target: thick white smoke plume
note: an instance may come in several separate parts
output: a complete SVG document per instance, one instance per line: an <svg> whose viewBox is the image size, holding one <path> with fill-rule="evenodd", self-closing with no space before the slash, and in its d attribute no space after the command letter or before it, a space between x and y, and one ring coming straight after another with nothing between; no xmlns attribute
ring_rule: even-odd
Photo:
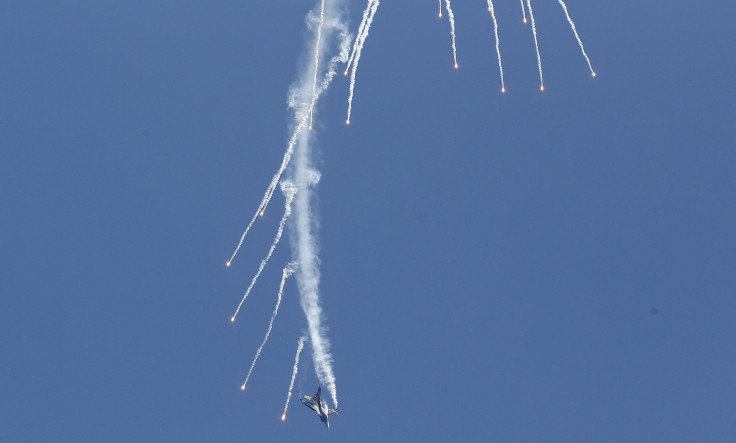
<svg viewBox="0 0 736 443"><path fill-rule="evenodd" d="M314 131L299 131L296 136L292 163L288 172L289 180L297 186L298 191L294 199L294 213L289 224L293 258L299 265L295 275L298 285L301 306L307 319L309 339L312 346L312 354L315 370L320 381L331 395L333 402L337 408L337 393L329 340L326 335L327 330L322 324L323 316L320 304L319 289L320 274L319 243L317 234L319 222L314 200L313 188L319 180L320 175L313 165ZM317 112L316 106L319 96L326 90L335 74L337 64L347 60L350 40L344 15L346 0L326 0L319 3L318 12L312 12L306 17L310 35L304 64L294 85L290 88L289 105L294 112L294 118L298 129ZM317 88L313 87L315 69L323 80ZM327 54L336 51L337 55L325 63L320 62L328 58Z"/></svg>

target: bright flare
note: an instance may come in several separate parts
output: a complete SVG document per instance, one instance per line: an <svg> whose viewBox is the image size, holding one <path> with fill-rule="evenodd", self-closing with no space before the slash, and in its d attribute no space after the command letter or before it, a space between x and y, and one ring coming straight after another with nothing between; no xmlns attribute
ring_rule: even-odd
<svg viewBox="0 0 736 443"><path fill-rule="evenodd" d="M526 24L527 22L526 14L525 9L523 2L523 0L520 0L522 12L523 14L523 23Z"/></svg>

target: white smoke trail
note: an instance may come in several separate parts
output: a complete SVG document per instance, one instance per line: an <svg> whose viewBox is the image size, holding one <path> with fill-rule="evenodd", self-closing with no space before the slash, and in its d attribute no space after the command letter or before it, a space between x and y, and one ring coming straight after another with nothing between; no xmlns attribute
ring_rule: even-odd
<svg viewBox="0 0 736 443"><path fill-rule="evenodd" d="M319 60L321 40L322 29L324 21L325 0L321 0L321 8L319 25L317 29L317 35L315 47L314 66L314 76L313 83L312 100L310 108L310 118L309 129L312 130L313 128L313 111L316 100L317 86L317 78L319 70Z"/></svg>
<svg viewBox="0 0 736 443"><path fill-rule="evenodd" d="M456 52L456 46L455 39L456 41L455 29L454 16L453 12L451 8L450 0L445 0L446 7L451 27L452 47L453 50L454 64L455 69L458 69L457 57Z"/></svg>
<svg viewBox="0 0 736 443"><path fill-rule="evenodd" d="M293 369L290 384L288 390L287 398L285 404L284 411L282 415L282 421L286 420L286 415L288 408L290 398L292 394L294 382L298 371L298 366L301 352L303 348L306 337L302 335L298 342Z"/></svg>
<svg viewBox="0 0 736 443"><path fill-rule="evenodd" d="M520 0L523 17L523 23L527 24L527 21L525 9L523 2L525 0Z"/></svg>
<svg viewBox="0 0 736 443"><path fill-rule="evenodd" d="M286 221L290 215L292 210L292 203L296 190L290 182L282 182L282 191L286 198L285 207L285 211L279 224L278 231L266 256L262 261L255 276L253 278L243 297L237 307L235 312L231 318L231 322L234 322L243 304L261 273L273 253L281 238Z"/></svg>
<svg viewBox="0 0 736 443"><path fill-rule="evenodd" d="M322 326L322 315L318 291L320 275L319 271L318 240L316 233L318 226L318 217L313 204L314 199L312 187L319 181L319 174L312 166L312 131L303 131L298 137L290 170L291 179L299 189L294 200L294 216L290 221L290 236L294 258L299 263L299 267L295 275L299 287L300 303L307 319L309 338L312 348L312 357L318 378L330 393L333 403L337 406L337 394L329 340L326 336L326 328ZM339 44L339 55L335 56L327 66L323 81L317 96L326 89L335 73L336 61L344 62L347 60L350 41L343 11L347 0L329 0L325 3L323 24L320 37L323 43L319 47L318 55L321 60L330 46L336 39ZM310 106L311 96L311 74L314 69L314 62L307 59L307 66L300 70L299 78L290 91L290 106L294 109L296 120L300 121L302 115L309 116L315 106ZM310 48L316 48L317 34L313 33ZM309 22L314 22L314 15L310 14Z"/></svg>
<svg viewBox="0 0 736 443"><path fill-rule="evenodd" d="M442 18L442 0L439 0L439 10L438 17L441 18Z"/></svg>
<svg viewBox="0 0 736 443"><path fill-rule="evenodd" d="M495 12L492 0L487 0L488 8L493 20L494 28L495 42L498 61L500 73L501 82L502 86L501 91L502 93L506 91L505 88L504 77L499 43L498 26L495 14Z"/></svg>
<svg viewBox="0 0 736 443"><path fill-rule="evenodd" d="M380 0L372 0L370 3L372 7L367 18L365 26L359 42L356 41L357 49L351 75L349 92L348 105L346 124L350 124L350 119L352 108L352 103L354 91L356 76L359 60L362 54L363 46L367 37L368 37L370 27L377 9L380 3Z"/></svg>
<svg viewBox="0 0 736 443"><path fill-rule="evenodd" d="M566 5L563 0L558 0L563 9L567 19L570 25L579 45L581 49L582 53L586 60L592 75L595 78L596 74L592 67L591 63L584 49L583 44L577 32L575 25L568 12Z"/></svg>
<svg viewBox="0 0 736 443"><path fill-rule="evenodd" d="M254 367L269 337L281 303L283 291L286 279L295 271L295 263L290 263L282 270L282 279L280 284L275 307L268 325L267 331L263 340L263 341L257 350L245 380L240 390L245 390L245 389Z"/></svg>
<svg viewBox="0 0 736 443"><path fill-rule="evenodd" d="M535 26L535 22L531 5L531 0L527 0L527 5L529 10L533 33L536 52L538 63L538 67L540 78L540 90L543 91L544 87L542 69L541 59L538 45L536 28Z"/></svg>
<svg viewBox="0 0 736 443"><path fill-rule="evenodd" d="M364 31L368 15L372 5L373 0L368 0L367 5L363 13L362 19L358 29L357 33L350 56L348 60L345 68L344 75L348 76L348 71L355 56L358 47L362 38L362 35Z"/></svg>

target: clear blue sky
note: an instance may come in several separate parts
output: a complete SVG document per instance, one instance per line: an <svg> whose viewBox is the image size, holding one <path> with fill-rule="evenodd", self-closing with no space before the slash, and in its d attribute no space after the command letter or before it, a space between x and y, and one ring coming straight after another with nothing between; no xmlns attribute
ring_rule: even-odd
<svg viewBox="0 0 736 443"><path fill-rule="evenodd" d="M295 441L309 437L342 442L387 441L732 441L736 435L736 332L736 198L736 65L732 59L736 6L726 2L566 2L599 77L592 79L559 5L553 0L534 2L546 90L540 94L531 29L523 24L518 0L496 1L508 94L501 96L490 17L482 0L454 2L460 70L453 70L448 21L438 19L436 1L383 1L378 11L360 63L351 127L344 127L348 82L340 75L321 104L319 126L322 295L332 342L341 412L328 431L296 398L314 392L318 383L306 348L286 423L280 421L298 337L305 325L293 280L287 283L281 311L245 394L239 390L272 311L282 266L289 260L288 242L283 242L233 326L228 320L273 238L281 213L281 195L253 230L232 269L224 265L281 160L288 134L287 89L295 78L305 34L304 17L313 2L270 0L261 2L141 1L10 1L0 11L0 441ZM350 1L354 32L366 3Z"/></svg>

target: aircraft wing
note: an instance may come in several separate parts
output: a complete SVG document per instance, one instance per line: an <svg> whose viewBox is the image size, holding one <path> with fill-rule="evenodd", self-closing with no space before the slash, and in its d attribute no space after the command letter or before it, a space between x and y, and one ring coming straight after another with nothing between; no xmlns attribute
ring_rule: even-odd
<svg viewBox="0 0 736 443"><path fill-rule="evenodd" d="M308 407L314 411L318 413L319 413L318 408L312 402L301 399L302 404Z"/></svg>

